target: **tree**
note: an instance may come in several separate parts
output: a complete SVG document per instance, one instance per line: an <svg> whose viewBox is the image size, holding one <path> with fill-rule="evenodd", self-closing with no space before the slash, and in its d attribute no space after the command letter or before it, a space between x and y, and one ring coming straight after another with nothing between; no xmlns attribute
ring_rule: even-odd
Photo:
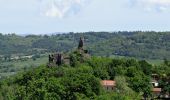
<svg viewBox="0 0 170 100"><path fill-rule="evenodd" d="M100 84L99 79L98 79L94 76L91 74L88 73L91 72L88 68L87 70L86 67L82 67L77 69L74 68L70 70L69 69L66 76L62 78L61 83L65 86L65 90L66 94L64 96L65 99L74 100L83 95L86 97L90 98L92 99L96 97L94 96L100 95L101 91L101 87ZM78 97L76 96L79 95Z"/></svg>
<svg viewBox="0 0 170 100"><path fill-rule="evenodd" d="M149 63L144 60L140 61L139 60L140 67L143 72L147 75L151 75L152 70L151 72L152 67Z"/></svg>
<svg viewBox="0 0 170 100"><path fill-rule="evenodd" d="M96 57L92 57L92 59L88 62L89 66L91 66L93 69L93 75L103 80L105 79L109 79L110 78L109 75L107 68L108 68L111 61L109 58L104 58Z"/></svg>
<svg viewBox="0 0 170 100"><path fill-rule="evenodd" d="M131 97L131 99L140 99L139 95L135 92L129 87L127 82L126 81L125 77L123 76L117 76L115 77L116 85L116 89L117 93L123 94L125 96Z"/></svg>
<svg viewBox="0 0 170 100"><path fill-rule="evenodd" d="M133 89L135 91L139 93L140 92L142 92L148 96L152 95L151 94L151 89L150 78L147 76L141 71L136 69L136 67L129 67L126 76L127 74L128 79L129 87Z"/></svg>

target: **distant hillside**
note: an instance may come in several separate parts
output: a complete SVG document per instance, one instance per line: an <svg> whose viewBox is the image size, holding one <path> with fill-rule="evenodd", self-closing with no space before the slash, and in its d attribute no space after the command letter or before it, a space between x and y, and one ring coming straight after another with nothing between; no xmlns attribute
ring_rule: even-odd
<svg viewBox="0 0 170 100"><path fill-rule="evenodd" d="M115 32L111 33L105 32L87 32L85 33L78 33L60 34L48 36L48 35L39 36L33 35L29 35L24 37L22 36L18 36L14 34L8 35L4 35L0 34L0 55L8 55L12 54L21 55L28 55L40 53L59 51L62 51L67 52L75 48L77 45L79 38L83 36L85 39L85 45L88 50L89 50L90 54L100 56L110 56L114 55L140 58L157 59L170 59L170 32Z"/></svg>

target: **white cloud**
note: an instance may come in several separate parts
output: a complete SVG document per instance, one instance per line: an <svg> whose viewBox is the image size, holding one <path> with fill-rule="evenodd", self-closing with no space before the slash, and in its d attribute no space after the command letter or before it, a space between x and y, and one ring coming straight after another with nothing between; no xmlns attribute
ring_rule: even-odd
<svg viewBox="0 0 170 100"><path fill-rule="evenodd" d="M74 15L81 11L81 9L87 5L91 0L40 0L41 4L41 13L46 16L49 17L53 17L62 18L67 16Z"/></svg>
<svg viewBox="0 0 170 100"><path fill-rule="evenodd" d="M162 11L160 12L165 11L166 11L170 9L170 0L130 0L131 4L134 6L139 7L147 11Z"/></svg>

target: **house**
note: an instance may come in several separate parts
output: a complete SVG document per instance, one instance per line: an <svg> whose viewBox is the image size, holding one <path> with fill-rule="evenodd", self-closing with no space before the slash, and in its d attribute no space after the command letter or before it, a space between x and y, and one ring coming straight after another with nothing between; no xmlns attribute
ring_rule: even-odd
<svg viewBox="0 0 170 100"><path fill-rule="evenodd" d="M159 88L159 84L158 79L159 81L159 75L157 74L152 74L152 79L150 83L151 83L153 87L151 91L152 91L153 97L160 97L161 96L162 88Z"/></svg>
<svg viewBox="0 0 170 100"><path fill-rule="evenodd" d="M116 86L116 82L112 80L103 80L102 79L101 84L105 90L110 91L114 90Z"/></svg>
<svg viewBox="0 0 170 100"><path fill-rule="evenodd" d="M156 74L152 74L152 78L151 82L153 86L154 87L158 87L159 86L158 79L159 81L159 76Z"/></svg>
<svg viewBox="0 0 170 100"><path fill-rule="evenodd" d="M162 90L161 88L153 88L152 90L153 94L158 96L158 94L159 96Z"/></svg>
<svg viewBox="0 0 170 100"><path fill-rule="evenodd" d="M149 83L151 83L153 87L158 87L159 85L158 81L154 80L153 80Z"/></svg>

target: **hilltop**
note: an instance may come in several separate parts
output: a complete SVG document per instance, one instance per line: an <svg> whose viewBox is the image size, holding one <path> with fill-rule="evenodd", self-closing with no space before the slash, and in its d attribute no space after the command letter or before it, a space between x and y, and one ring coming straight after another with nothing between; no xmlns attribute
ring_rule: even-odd
<svg viewBox="0 0 170 100"><path fill-rule="evenodd" d="M44 100L86 100L90 99L99 100L108 100L112 99L117 100L140 100L143 96L149 98L157 98L165 94L170 92L169 84L170 66L170 62L166 61L160 66L153 66L145 61L138 61L134 59L115 59L104 57L91 57L82 61L81 58L84 56L76 53L77 52L73 52L69 54L74 56L74 60L71 60L69 65L64 63L60 65L48 67L44 65L38 67L25 72L20 73L14 76L4 80L0 80L0 99L3 100ZM156 95L152 92L151 75L155 74L159 75L159 88L162 88L162 91L160 95ZM116 90L108 91L103 88L100 82L102 80L116 80Z"/></svg>

